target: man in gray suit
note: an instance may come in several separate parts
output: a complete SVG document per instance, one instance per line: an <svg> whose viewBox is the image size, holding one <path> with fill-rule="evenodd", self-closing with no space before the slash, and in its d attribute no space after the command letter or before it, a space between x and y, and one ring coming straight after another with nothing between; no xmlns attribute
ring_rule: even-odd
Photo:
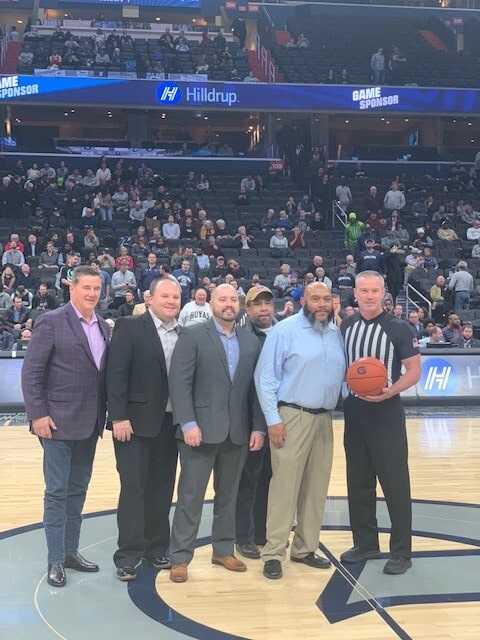
<svg viewBox="0 0 480 640"><path fill-rule="evenodd" d="M22 370L22 386L27 414L31 424L31 431L38 437L43 448L44 458L43 466L45 483L44 506L44 525L48 550L47 580L50 585L60 587L66 584L65 568L88 572L97 572L99 567L81 556L78 551L83 507L90 478L98 436L102 434L105 425L106 403L105 378L106 352L109 341L109 328L106 322L94 313L101 291L101 277L90 266L74 268L70 285L70 302L56 310L44 313L37 319L25 357Z"/></svg>
<svg viewBox="0 0 480 640"><path fill-rule="evenodd" d="M174 350L169 376L169 389L173 407L174 423L179 425L177 435L181 466L177 504L174 517L170 545L171 568L170 579L174 582L185 582L188 578L188 565L192 559L201 516L205 493L212 469L214 473L215 495L212 531L213 563L234 571L245 571L247 566L233 555L235 536L235 509L239 482L248 451L257 451L263 446L262 418L253 388L253 373L260 350L259 342L251 333L235 326L235 319L239 311L238 292L230 285L221 285L213 291L211 302L213 317L205 323L183 329ZM252 419L253 429L250 434L249 427Z"/></svg>

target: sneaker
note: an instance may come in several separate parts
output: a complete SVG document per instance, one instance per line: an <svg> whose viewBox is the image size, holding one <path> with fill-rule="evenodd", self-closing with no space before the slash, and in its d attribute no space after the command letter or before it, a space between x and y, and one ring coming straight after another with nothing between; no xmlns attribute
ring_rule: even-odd
<svg viewBox="0 0 480 640"><path fill-rule="evenodd" d="M359 546L355 546L347 551L341 554L340 558L341 562L346 563L356 563L372 559L379 559L381 556L379 550L362 550Z"/></svg>
<svg viewBox="0 0 480 640"><path fill-rule="evenodd" d="M405 557L401 556L392 556L386 563L383 569L383 573L391 575L399 575L403 574L412 566L412 562L410 558Z"/></svg>

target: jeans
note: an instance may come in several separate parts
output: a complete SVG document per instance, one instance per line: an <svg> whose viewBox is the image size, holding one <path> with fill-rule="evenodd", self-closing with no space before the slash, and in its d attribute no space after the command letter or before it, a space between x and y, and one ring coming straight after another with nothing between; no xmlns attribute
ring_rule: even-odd
<svg viewBox="0 0 480 640"><path fill-rule="evenodd" d="M455 291L455 311L460 310L468 310L470 307L470 291Z"/></svg>
<svg viewBox="0 0 480 640"><path fill-rule="evenodd" d="M108 206L101 206L100 209L100 217L102 221L112 221L113 218L112 207Z"/></svg>
<svg viewBox="0 0 480 640"><path fill-rule="evenodd" d="M87 490L91 475L98 435L96 430L89 438L82 440L59 440L40 438L44 453L43 468L45 484L44 503L44 517L43 521L47 543L48 553L48 563L63 563L66 555L70 555L78 550L83 508Z"/></svg>

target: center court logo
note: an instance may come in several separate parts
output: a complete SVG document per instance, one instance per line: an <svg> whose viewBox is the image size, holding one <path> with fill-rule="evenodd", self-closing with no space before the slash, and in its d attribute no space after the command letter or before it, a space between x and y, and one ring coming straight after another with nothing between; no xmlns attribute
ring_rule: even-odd
<svg viewBox="0 0 480 640"><path fill-rule="evenodd" d="M157 98L159 103L172 105L176 105L180 101L182 96L182 92L180 87L177 83L171 82L165 82L160 84L157 90Z"/></svg>
<svg viewBox="0 0 480 640"><path fill-rule="evenodd" d="M449 361L441 358L428 358L422 365L422 374L420 383L424 391L427 395L438 396L454 394L458 384L458 377L455 369Z"/></svg>

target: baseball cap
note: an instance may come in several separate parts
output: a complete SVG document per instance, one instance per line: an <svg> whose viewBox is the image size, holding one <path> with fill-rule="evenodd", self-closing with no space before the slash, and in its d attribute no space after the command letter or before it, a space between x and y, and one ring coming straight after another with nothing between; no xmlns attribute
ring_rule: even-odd
<svg viewBox="0 0 480 640"><path fill-rule="evenodd" d="M110 252L110 248L108 247L104 247L103 250L104 253L108 253Z"/></svg>
<svg viewBox="0 0 480 640"><path fill-rule="evenodd" d="M417 254L421 254L422 252L419 248L413 247L411 251L412 255L413 253Z"/></svg>
<svg viewBox="0 0 480 640"><path fill-rule="evenodd" d="M375 244L375 241L372 239L367 239L365 242L365 244Z"/></svg>
<svg viewBox="0 0 480 640"><path fill-rule="evenodd" d="M352 212L349 215L349 219L356 219L357 215L356 217L356 213Z"/></svg>
<svg viewBox="0 0 480 640"><path fill-rule="evenodd" d="M417 233L425 233L425 229L426 228L421 227L417 228Z"/></svg>
<svg viewBox="0 0 480 640"><path fill-rule="evenodd" d="M267 287L263 285L255 285L250 288L247 293L245 302L247 304L257 299L257 297L263 294L269 295L273 298L274 297L272 291Z"/></svg>

